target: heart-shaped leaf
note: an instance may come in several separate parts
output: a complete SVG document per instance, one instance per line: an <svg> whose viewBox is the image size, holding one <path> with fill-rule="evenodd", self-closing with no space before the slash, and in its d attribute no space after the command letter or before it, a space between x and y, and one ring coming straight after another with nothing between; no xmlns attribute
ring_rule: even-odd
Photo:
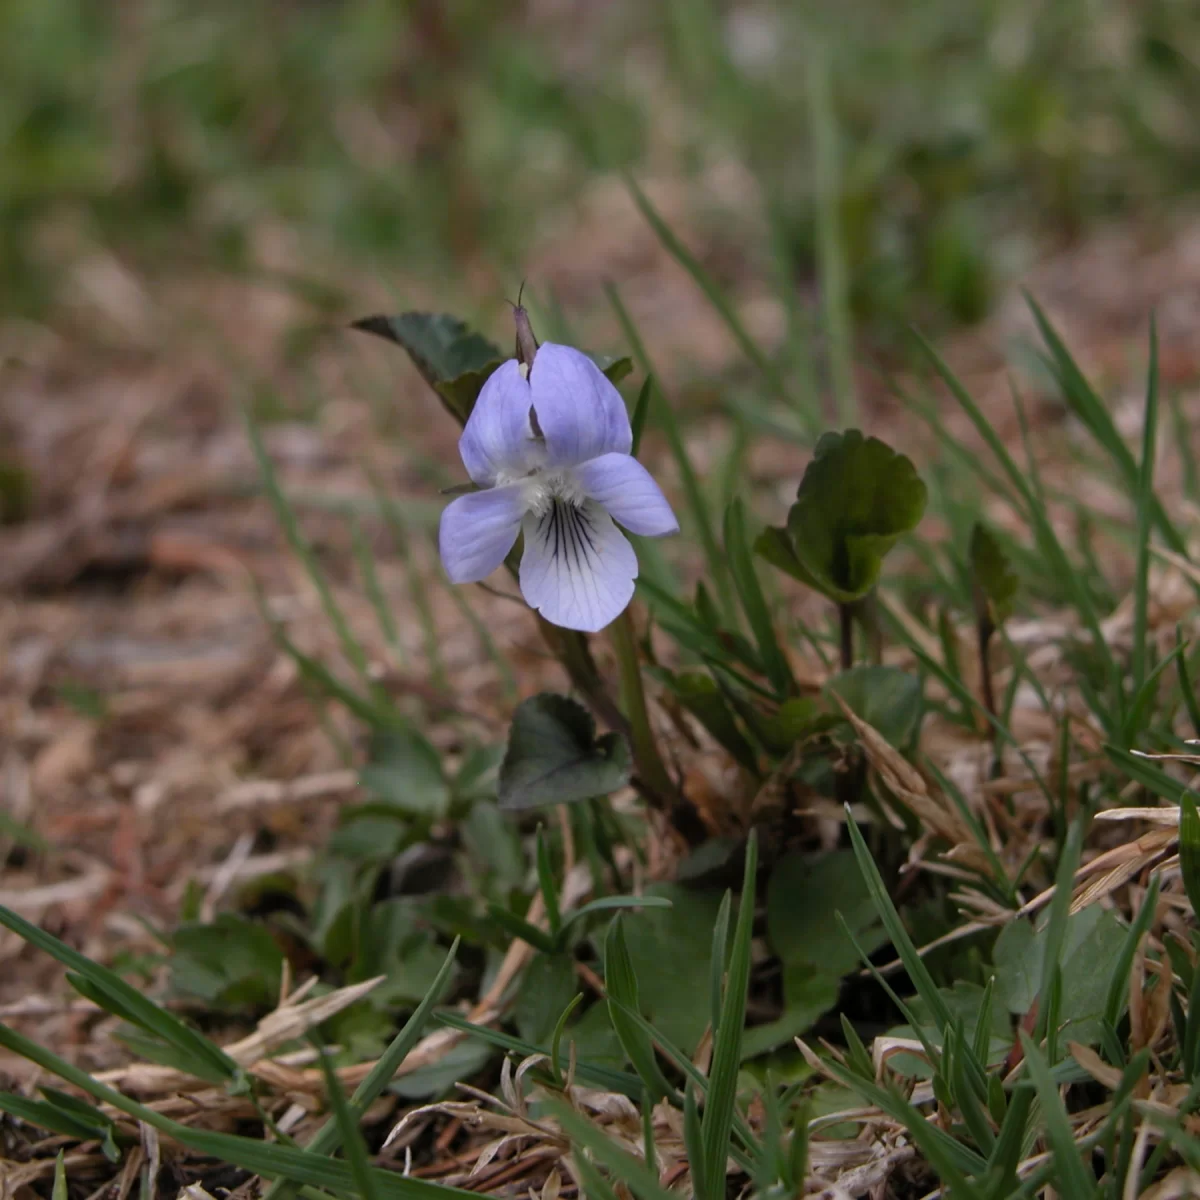
<svg viewBox="0 0 1200 1200"><path fill-rule="evenodd" d="M607 378L615 385L632 373L634 366L632 359L627 356L614 357L597 354L588 354Z"/></svg>
<svg viewBox="0 0 1200 1200"><path fill-rule="evenodd" d="M969 553L972 580L977 592L977 605L995 627L999 627L1011 615L1019 583L1007 556L996 538L984 524L976 523L972 531Z"/></svg>
<svg viewBox="0 0 1200 1200"><path fill-rule="evenodd" d="M373 334L400 345L455 419L461 424L465 424L484 385L491 374L509 357L490 340L450 314L413 311L393 316L379 315L363 318L352 323L352 328ZM602 355L590 355L606 376L614 385L633 371L633 361L625 356L614 358Z"/></svg>
<svg viewBox="0 0 1200 1200"><path fill-rule="evenodd" d="M838 694L857 715L873 727L890 745L904 747L918 729L923 711L921 677L895 667L879 665L860 665L840 674L829 682L828 689Z"/></svg>
<svg viewBox="0 0 1200 1200"><path fill-rule="evenodd" d="M351 327L385 338L403 347L421 374L438 394L448 411L461 423L465 423L487 378L504 360L505 354L489 340L452 315L417 312L408 312L395 316L371 316L354 322Z"/></svg>
<svg viewBox="0 0 1200 1200"><path fill-rule="evenodd" d="M415 729L377 731L371 739L367 763L359 774L362 785L382 801L410 815L426 815L434 819L445 815L450 803L450 786L445 777L437 750Z"/></svg>
<svg viewBox="0 0 1200 1200"><path fill-rule="evenodd" d="M923 515L928 492L911 461L879 440L852 429L842 433L827 433L818 442L789 514L786 529L770 528L756 541L756 551L769 561L839 603L850 603L864 597L877 582L883 559L901 535L914 529Z"/></svg>
<svg viewBox="0 0 1200 1200"><path fill-rule="evenodd" d="M502 808L520 809L575 802L610 793L627 784L633 767L627 741L616 732L596 737L594 720L582 706L566 697L544 692L521 703L514 714L508 745L499 773L498 796Z"/></svg>

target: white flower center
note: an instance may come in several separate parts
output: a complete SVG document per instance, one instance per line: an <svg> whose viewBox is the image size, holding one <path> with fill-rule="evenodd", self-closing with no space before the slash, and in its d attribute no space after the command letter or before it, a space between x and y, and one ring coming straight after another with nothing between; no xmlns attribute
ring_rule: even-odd
<svg viewBox="0 0 1200 1200"><path fill-rule="evenodd" d="M516 484L521 485L525 509L536 517L542 517L556 500L577 507L581 506L586 497L573 471L568 468L537 468L523 475L502 473L497 479L497 486Z"/></svg>

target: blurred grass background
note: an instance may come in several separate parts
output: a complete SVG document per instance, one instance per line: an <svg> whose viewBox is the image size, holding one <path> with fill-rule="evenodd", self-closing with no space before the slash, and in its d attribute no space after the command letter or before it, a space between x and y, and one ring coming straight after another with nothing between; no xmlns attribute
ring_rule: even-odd
<svg viewBox="0 0 1200 1200"><path fill-rule="evenodd" d="M710 270L724 284L757 275L815 306L822 211L837 222L851 312L882 346L914 320L939 326L981 318L997 285L1047 249L1114 217L1151 228L1188 201L1200 176L1200 8L1173 0L928 0L904 7L871 0L826 4L524 0L125 0L9 0L0 7L0 303L9 315L51 321L76 284L73 268L98 248L147 280L199 269L263 277L262 231L294 239L304 265L284 281L337 307L339 282L360 269L480 303L513 291L541 241L576 218L586 190L619 172L678 181ZM613 253L601 235L579 255Z"/></svg>

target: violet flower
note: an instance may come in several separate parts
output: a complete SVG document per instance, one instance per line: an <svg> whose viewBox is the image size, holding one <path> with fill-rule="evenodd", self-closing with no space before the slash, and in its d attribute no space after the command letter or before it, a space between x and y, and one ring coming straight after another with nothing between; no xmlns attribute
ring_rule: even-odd
<svg viewBox="0 0 1200 1200"><path fill-rule="evenodd" d="M661 536L678 532L678 523L666 498L644 467L631 456L632 432L623 398L590 358L575 349L547 342L536 350L530 367L514 358L505 362L486 381L458 444L469 477L482 489L456 498L442 513L439 535L439 551L450 579L457 584L481 581L503 563L521 530L525 535L518 582L525 600L554 625L594 633L613 621L630 603L639 567L634 549L613 521L638 535Z"/></svg>

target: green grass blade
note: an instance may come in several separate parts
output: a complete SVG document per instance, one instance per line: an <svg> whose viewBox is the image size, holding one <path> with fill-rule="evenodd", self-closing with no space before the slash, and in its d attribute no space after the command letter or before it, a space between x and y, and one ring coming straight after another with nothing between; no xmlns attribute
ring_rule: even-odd
<svg viewBox="0 0 1200 1200"><path fill-rule="evenodd" d="M923 961L888 893L886 887L854 819L847 810L847 826L856 858L875 907L896 950L918 994L925 1004L939 1031L943 1031L952 1023L952 1014Z"/></svg>
<svg viewBox="0 0 1200 1200"><path fill-rule="evenodd" d="M927 1122L918 1110L894 1090L851 1072L835 1060L827 1058L823 1061L827 1069L842 1084L859 1095L868 1103L877 1107L912 1130L913 1124L918 1122L930 1131L930 1138L939 1160L949 1162L958 1174L978 1176L986 1170L987 1162L978 1152L958 1141L938 1126ZM927 1144L921 1147L931 1159Z"/></svg>
<svg viewBox="0 0 1200 1200"><path fill-rule="evenodd" d="M95 1114L94 1119L69 1112L55 1104L31 1099L7 1092L0 1092L0 1111L46 1130L83 1141L93 1139L112 1139L112 1121L97 1109L92 1110Z"/></svg>
<svg viewBox="0 0 1200 1200"><path fill-rule="evenodd" d="M351 1112L359 1119L392 1081L401 1065L418 1042L436 1005L441 999L452 976L460 942L456 937L442 966L425 996L350 1099ZM309 1152L319 1155L333 1155L340 1146L342 1134L337 1122L330 1118L304 1147ZM276 1183L265 1193L264 1200L280 1200L287 1193L283 1185Z"/></svg>
<svg viewBox="0 0 1200 1200"><path fill-rule="evenodd" d="M1158 342L1155 322L1152 317L1150 324L1150 350L1143 427L1142 458L1136 483L1135 505L1136 511L1136 561L1134 579L1134 616L1132 633L1131 676L1131 694L1136 696L1145 682L1147 673L1150 543L1154 518L1154 476L1157 447L1158 412Z"/></svg>
<svg viewBox="0 0 1200 1200"><path fill-rule="evenodd" d="M635 203L664 247L694 280L728 328L738 346L760 372L776 399L796 412L804 427L813 428L813 416L796 404L777 369L749 334L724 292L675 234L632 178L626 175L626 182Z"/></svg>
<svg viewBox="0 0 1200 1200"><path fill-rule="evenodd" d="M409 593L420 622L431 681L436 688L445 690L448 685L435 618L427 592L413 558L408 524L399 506L388 493L375 473L368 469L368 476L375 498L401 560L409 586Z"/></svg>
<svg viewBox="0 0 1200 1200"><path fill-rule="evenodd" d="M516 676L507 658L499 649L486 622L478 614L469 600L467 588L447 582L446 589L452 600L472 628L486 655L496 669L505 698L514 702L520 694ZM436 551L436 534L431 539ZM432 629L432 614L430 616L428 628ZM420 586L414 577L412 586Z"/></svg>
<svg viewBox="0 0 1200 1200"><path fill-rule="evenodd" d="M638 1010L640 1006L637 978L623 935L622 919L619 913L611 922L604 943L605 988L610 1022L627 1057L656 1103L662 1096L674 1096L674 1090L665 1079L656 1057L652 1041L640 1027L626 1018L626 1010Z"/></svg>
<svg viewBox="0 0 1200 1200"><path fill-rule="evenodd" d="M198 1078L217 1078L232 1081L241 1075L240 1066L220 1048L148 998L113 972L88 958L9 909L0 905L0 923L27 942L50 955L97 990L93 996L111 998L119 1015L158 1036L176 1049L190 1063L196 1065Z"/></svg>
<svg viewBox="0 0 1200 1200"><path fill-rule="evenodd" d="M258 423L248 407L243 410L248 436L268 498L292 551L299 560L317 593L322 610L334 631L344 654L369 691L374 689L365 652L362 646L352 634L345 617L335 598L310 544L301 531L294 509L282 490L272 461L264 445Z"/></svg>
<svg viewBox="0 0 1200 1200"><path fill-rule="evenodd" d="M1186 791L1186 787L1149 759L1131 753L1122 746L1106 744L1104 748L1108 758L1117 765L1131 778L1147 790L1174 804L1179 804Z"/></svg>
<svg viewBox="0 0 1200 1200"><path fill-rule="evenodd" d="M1006 1112L988 1162L988 1170L995 1180L990 1200L1007 1200L1016 1184L1018 1167L1024 1155L1028 1125L1035 1098L1033 1087L1021 1086L1014 1089L1009 1100Z"/></svg>
<svg viewBox="0 0 1200 1200"><path fill-rule="evenodd" d="M435 1014L436 1019L443 1024L474 1036L500 1049L525 1057L532 1055L545 1055L549 1060L550 1050L486 1026L474 1024L452 1012L444 1011ZM639 1101L645 1086L638 1074L618 1070L580 1060L575 1065L576 1078L594 1086L624 1095L635 1101Z"/></svg>
<svg viewBox="0 0 1200 1200"><path fill-rule="evenodd" d="M56 1155L51 1196L51 1200L68 1200L69 1194L64 1151L60 1149Z"/></svg>
<svg viewBox="0 0 1200 1200"><path fill-rule="evenodd" d="M1054 894L1049 907L1041 976L1043 993L1039 1001L1039 1012L1036 1032L1039 1039L1049 1033L1052 1038L1058 1032L1049 1028L1050 1007L1046 1003L1045 989L1051 984L1055 972L1059 969L1062 950L1066 937L1072 889L1082 850L1084 822L1082 816L1071 825L1060 858L1056 874Z"/></svg>
<svg viewBox="0 0 1200 1200"><path fill-rule="evenodd" d="M1180 866L1186 893L1196 916L1200 918L1200 813L1191 794L1185 792L1180 803L1179 854Z"/></svg>
<svg viewBox="0 0 1200 1200"><path fill-rule="evenodd" d="M752 831L747 843L743 886L719 1025L714 1031L714 1045L709 1087L702 1122L705 1159L705 1178L713 1200L718 1200L725 1195L726 1164L728 1159L736 1102L737 1082L749 982L758 856L756 831Z"/></svg>
<svg viewBox="0 0 1200 1200"><path fill-rule="evenodd" d="M1192 677L1192 670L1187 658L1186 651L1188 644L1183 638L1182 627L1176 624L1176 647L1181 651L1176 660L1180 693L1192 727L1192 736L1200 738L1200 707Z"/></svg>
<svg viewBox="0 0 1200 1200"><path fill-rule="evenodd" d="M546 912L548 929L552 939L557 939L562 927L562 921L553 869L543 827L539 824L536 834L536 870Z"/></svg>
<svg viewBox="0 0 1200 1200"><path fill-rule="evenodd" d="M609 1139L603 1131L569 1105L556 1097L547 1097L545 1101L547 1109L572 1142L588 1151L593 1160L603 1166L641 1200L679 1200L676 1196L661 1185L656 1170Z"/></svg>
<svg viewBox="0 0 1200 1200"><path fill-rule="evenodd" d="M740 499L735 499L727 506L724 523L724 544L735 588L758 647L768 679L782 696L794 692L795 682L789 663L779 644L772 618L756 572L747 532L744 506Z"/></svg>
<svg viewBox="0 0 1200 1200"><path fill-rule="evenodd" d="M636 458L639 452L654 389L653 375L647 374L637 397L631 419L632 440L631 455Z"/></svg>
<svg viewBox="0 0 1200 1200"><path fill-rule="evenodd" d="M1139 487L1139 467L1117 428L1109 411L1089 384L1045 313L1027 293L1026 299L1050 354L1050 364L1068 404L1117 467L1119 477L1130 495L1136 495ZM1187 545L1168 517L1156 495L1151 491L1149 505L1153 521L1172 550L1188 558Z"/></svg>
<svg viewBox="0 0 1200 1200"><path fill-rule="evenodd" d="M1121 695L1121 672L1103 634L1092 598L1085 584L1069 560L1043 507L991 424L962 384L930 343L917 333L917 341L927 358L983 439L1023 504L1025 517L1029 522L1049 570L1068 585L1074 603L1091 636L1096 652L1103 662L1110 691L1110 702L1119 707ZM1110 727L1115 728L1118 722L1112 720Z"/></svg>
<svg viewBox="0 0 1200 1200"><path fill-rule="evenodd" d="M354 1182L359 1200L379 1200L379 1194L372 1173L366 1145L360 1127L348 1104L343 1090L327 1054L317 1041L318 1059L325 1082L327 1095L339 1135Z"/></svg>
<svg viewBox="0 0 1200 1200"><path fill-rule="evenodd" d="M114 1090L0 1022L0 1045L80 1089L95 1099L153 1127L188 1148L271 1179L284 1178L296 1184L328 1189L349 1196L355 1195L355 1181L347 1163L285 1145L268 1143L258 1139L208 1131L180 1124ZM372 1168L372 1178L379 1200L448 1200L451 1196L470 1197L472 1193Z"/></svg>
<svg viewBox="0 0 1200 1200"><path fill-rule="evenodd" d="M606 294L636 360L644 371L658 401L656 410L678 471L687 506L697 530L708 568L709 577L717 587L727 619L733 619L736 613L728 567L718 545L709 508L690 458L678 419L657 381L655 372L644 344L615 286L607 284Z"/></svg>
<svg viewBox="0 0 1200 1200"><path fill-rule="evenodd" d="M1070 1121L1049 1067L1035 1041L1020 1030L1026 1065L1040 1101L1047 1139L1057 1165L1056 1190L1063 1200L1093 1200L1097 1191L1096 1180L1085 1168L1071 1130Z"/></svg>
<svg viewBox="0 0 1200 1200"><path fill-rule="evenodd" d="M804 72L808 86L808 102L813 148L813 169L816 197L816 243L820 293L829 357L830 380L834 396L837 423L843 428L856 427L859 419L853 372L853 338L845 259L840 228L839 209L842 198L837 127L824 48L818 45L812 48L806 58Z"/></svg>
<svg viewBox="0 0 1200 1200"><path fill-rule="evenodd" d="M731 894L727 888L724 894L714 923L710 964L710 1020L711 1030L715 1033L720 1023L720 1016L723 1003L724 981L729 926L731 917L732 899Z"/></svg>
<svg viewBox="0 0 1200 1200"><path fill-rule="evenodd" d="M1104 1020L1115 1029L1121 1015L1128 995L1129 976L1138 946L1150 927L1155 915L1161 884L1161 876L1156 872L1152 877L1144 899L1133 922L1129 927L1120 952L1114 962L1105 1004Z"/></svg>
<svg viewBox="0 0 1200 1200"><path fill-rule="evenodd" d="M407 657L394 620L391 609L383 592L374 557L363 530L361 521L355 516L350 523L352 546L365 592L371 604L382 635L397 665L403 669Z"/></svg>

